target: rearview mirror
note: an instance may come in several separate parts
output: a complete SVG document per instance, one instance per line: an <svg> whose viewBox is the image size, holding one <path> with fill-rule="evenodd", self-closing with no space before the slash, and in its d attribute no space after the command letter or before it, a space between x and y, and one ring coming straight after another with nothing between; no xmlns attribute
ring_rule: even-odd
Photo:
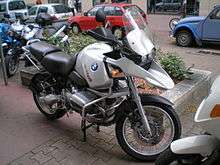
<svg viewBox="0 0 220 165"><path fill-rule="evenodd" d="M211 19L215 19L215 15L216 14L212 13L209 18Z"/></svg>
<svg viewBox="0 0 220 165"><path fill-rule="evenodd" d="M105 23L106 19L106 16L103 10L104 9L99 9L96 13L96 18L95 16L96 21L101 23Z"/></svg>

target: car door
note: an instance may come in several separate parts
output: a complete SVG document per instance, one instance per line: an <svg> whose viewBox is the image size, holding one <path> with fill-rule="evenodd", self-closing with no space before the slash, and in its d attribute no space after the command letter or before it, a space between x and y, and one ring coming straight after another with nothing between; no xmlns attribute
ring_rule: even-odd
<svg viewBox="0 0 220 165"><path fill-rule="evenodd" d="M202 33L202 40L213 41L220 41L220 8L217 8L213 10L205 20L203 24Z"/></svg>
<svg viewBox="0 0 220 165"><path fill-rule="evenodd" d="M84 30L95 29L96 27L101 25L100 23L96 22L95 18L96 12L100 9L104 7L100 6L95 6L95 7L88 11L83 18L80 19L80 25L82 26Z"/></svg>

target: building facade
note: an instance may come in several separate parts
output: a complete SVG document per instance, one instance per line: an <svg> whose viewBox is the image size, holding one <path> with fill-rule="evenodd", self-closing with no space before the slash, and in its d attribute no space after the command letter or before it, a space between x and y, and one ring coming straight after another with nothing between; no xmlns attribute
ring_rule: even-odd
<svg viewBox="0 0 220 165"><path fill-rule="evenodd" d="M200 15L205 16L213 9L215 5L220 5L220 0L200 0Z"/></svg>

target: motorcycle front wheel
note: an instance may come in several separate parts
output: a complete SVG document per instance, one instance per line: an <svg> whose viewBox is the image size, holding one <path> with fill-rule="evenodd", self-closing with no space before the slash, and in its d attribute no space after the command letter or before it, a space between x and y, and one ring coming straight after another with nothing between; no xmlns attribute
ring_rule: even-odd
<svg viewBox="0 0 220 165"><path fill-rule="evenodd" d="M116 126L116 136L119 144L124 151L129 155L136 159L143 161L151 161L155 160L158 156L170 146L171 142L181 137L181 126L180 121L177 115L174 110L171 106L155 103L151 103L143 106L150 125L152 134L146 132L142 125L140 117L134 117L134 114L132 113L126 115L122 115L118 121L117 119ZM123 107L126 108L128 107Z"/></svg>

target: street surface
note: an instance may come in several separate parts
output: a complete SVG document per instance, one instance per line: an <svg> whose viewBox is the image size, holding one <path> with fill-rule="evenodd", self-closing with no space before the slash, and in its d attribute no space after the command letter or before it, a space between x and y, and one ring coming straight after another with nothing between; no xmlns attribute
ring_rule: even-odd
<svg viewBox="0 0 220 165"><path fill-rule="evenodd" d="M123 165L132 165L136 164L151 165L154 163L144 163L134 160L125 154L120 148L116 141L113 127L107 128L101 127L101 132L97 133L93 128L89 129L86 143L81 142L80 117L75 114L71 115L70 118L64 117L60 120L52 122L46 120L42 114L37 109L33 101L31 93L29 90L19 85L19 75L14 76L16 77L11 78L8 86L6 88L3 84L3 80L1 77L0 92L0 117L0 156L1 164L22 165L37 165L41 164L48 165L102 165L109 164L114 165L118 164ZM216 55L220 52L217 45L211 48L201 48L197 47L189 48L185 48L177 47L173 41L168 36L169 32L168 25L169 19L173 16L154 15L150 15L148 21L157 37L159 44L158 46L164 51L173 51L178 53L184 60L188 67L195 63L195 68L213 71L212 72L216 75L220 73L220 55ZM193 124L193 113L188 112L181 116L180 115L183 127L183 136L200 133L202 130ZM201 53L197 53L204 50L207 51L216 52L215 55Z"/></svg>

